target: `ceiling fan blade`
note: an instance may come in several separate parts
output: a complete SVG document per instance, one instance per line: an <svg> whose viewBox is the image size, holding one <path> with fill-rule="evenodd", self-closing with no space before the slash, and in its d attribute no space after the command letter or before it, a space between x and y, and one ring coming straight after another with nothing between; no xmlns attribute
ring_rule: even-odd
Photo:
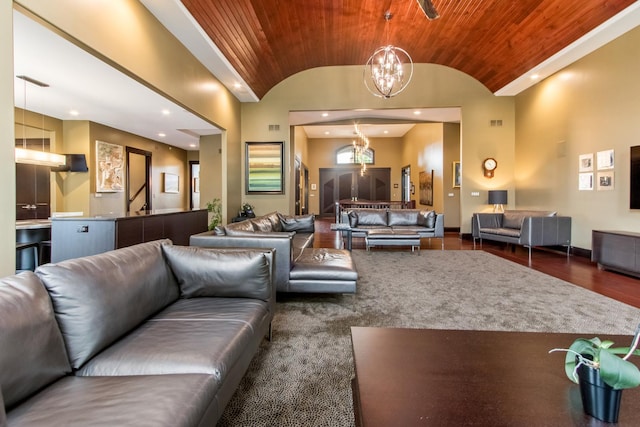
<svg viewBox="0 0 640 427"><path fill-rule="evenodd" d="M438 18L440 16L433 5L431 0L417 0L418 3L421 8L429 20L433 20Z"/></svg>

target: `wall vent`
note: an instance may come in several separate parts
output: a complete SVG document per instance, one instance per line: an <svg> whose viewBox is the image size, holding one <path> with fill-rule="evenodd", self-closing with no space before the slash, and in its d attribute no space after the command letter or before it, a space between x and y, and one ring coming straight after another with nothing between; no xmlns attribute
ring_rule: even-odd
<svg viewBox="0 0 640 427"><path fill-rule="evenodd" d="M500 119L490 120L490 126L493 127L501 127L503 124L502 120Z"/></svg>
<svg viewBox="0 0 640 427"><path fill-rule="evenodd" d="M280 125L278 124L271 124L268 127L270 132L271 131L279 131L280 129Z"/></svg>

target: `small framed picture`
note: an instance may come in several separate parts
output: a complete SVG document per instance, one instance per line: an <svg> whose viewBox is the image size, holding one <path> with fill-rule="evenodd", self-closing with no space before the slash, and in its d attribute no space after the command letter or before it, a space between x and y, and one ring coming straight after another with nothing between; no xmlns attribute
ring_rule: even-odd
<svg viewBox="0 0 640 427"><path fill-rule="evenodd" d="M593 153L589 153L587 154L583 154L579 155L579 172L588 172L593 171Z"/></svg>
<svg viewBox="0 0 640 427"><path fill-rule="evenodd" d="M614 171L607 171L605 172L598 172L597 179L597 190L602 191L614 190Z"/></svg>
<svg viewBox="0 0 640 427"><path fill-rule="evenodd" d="M593 173L579 173L579 190L582 191L586 191L593 190Z"/></svg>
<svg viewBox="0 0 640 427"><path fill-rule="evenodd" d="M164 187L163 191L166 193L179 193L179 177L177 174L167 173L163 173L163 181Z"/></svg>
<svg viewBox="0 0 640 427"><path fill-rule="evenodd" d="M597 152L597 169L600 170L614 169L614 149L602 151Z"/></svg>
<svg viewBox="0 0 640 427"><path fill-rule="evenodd" d="M459 161L454 161L453 163L452 172L453 180L452 187L455 188L459 188L461 184L461 165Z"/></svg>

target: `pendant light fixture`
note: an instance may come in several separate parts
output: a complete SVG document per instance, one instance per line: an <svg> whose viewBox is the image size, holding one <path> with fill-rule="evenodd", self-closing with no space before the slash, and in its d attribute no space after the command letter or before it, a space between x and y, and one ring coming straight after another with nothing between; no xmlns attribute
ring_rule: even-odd
<svg viewBox="0 0 640 427"><path fill-rule="evenodd" d="M413 72L413 63L411 57L404 49L391 45L388 45L377 48L369 58L365 66L363 76L364 83L367 88L373 95L387 99L401 93L407 86L411 79ZM385 28L388 40L389 25L392 15L389 10L383 15L386 21Z"/></svg>
<svg viewBox="0 0 640 427"><path fill-rule="evenodd" d="M27 149L26 136L25 114L27 103L26 99L27 97L26 91L27 82L34 84L41 87L48 87L49 85L24 75L16 76L24 81L24 100L22 125L23 129L23 148L15 147L15 162L17 163L57 167L62 166L66 164L66 156L45 151L44 136L44 114L42 114L42 151Z"/></svg>

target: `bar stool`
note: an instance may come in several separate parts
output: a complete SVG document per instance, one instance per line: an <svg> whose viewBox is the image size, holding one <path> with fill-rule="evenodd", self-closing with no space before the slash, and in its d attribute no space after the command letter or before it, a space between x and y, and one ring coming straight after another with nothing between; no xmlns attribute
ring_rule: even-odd
<svg viewBox="0 0 640 427"><path fill-rule="evenodd" d="M38 248L39 252L38 265L40 265L44 264L44 248L48 248L49 257L49 261L50 261L51 253L51 240L44 240L39 242L39 246Z"/></svg>
<svg viewBox="0 0 640 427"><path fill-rule="evenodd" d="M16 245L16 258L18 257L22 250L33 249L34 253L34 261L35 267L33 268L37 267L39 260L39 243L37 242L17 242Z"/></svg>

